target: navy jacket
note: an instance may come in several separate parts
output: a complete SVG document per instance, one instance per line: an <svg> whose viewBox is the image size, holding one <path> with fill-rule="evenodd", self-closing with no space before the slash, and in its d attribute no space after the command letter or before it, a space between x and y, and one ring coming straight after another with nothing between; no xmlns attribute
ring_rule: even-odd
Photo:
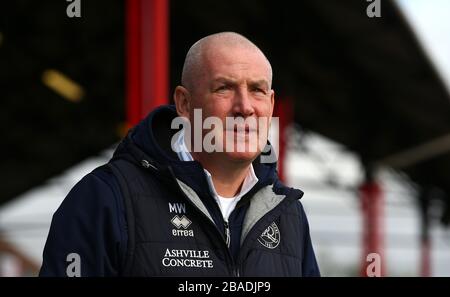
<svg viewBox="0 0 450 297"><path fill-rule="evenodd" d="M201 164L195 161L189 162L180 161L170 149L170 139L176 131L171 131L170 122L176 115L174 106L164 106L157 109L128 133L117 149L109 164L101 166L87 175L72 189L54 215L44 251L43 263L40 276L66 276L71 260L67 256L74 253L80 256L81 276L119 276L126 275L149 276L202 276L320 276L310 238L308 222L299 198L304 194L299 190L285 187L277 178L276 163L264 164L257 159L253 165L259 181L250 192L243 197L229 217L229 226L225 225L219 208L210 193ZM205 254L200 257L196 252Z"/></svg>

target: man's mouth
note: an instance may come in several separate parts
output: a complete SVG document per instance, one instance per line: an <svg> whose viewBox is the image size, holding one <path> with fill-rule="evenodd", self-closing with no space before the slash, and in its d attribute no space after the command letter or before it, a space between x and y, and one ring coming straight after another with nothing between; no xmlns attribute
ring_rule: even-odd
<svg viewBox="0 0 450 297"><path fill-rule="evenodd" d="M234 129L226 130L228 131L232 131L236 133L244 133L248 134L250 133L257 132L257 129L255 128L251 128L247 126L243 127L239 127L235 126Z"/></svg>

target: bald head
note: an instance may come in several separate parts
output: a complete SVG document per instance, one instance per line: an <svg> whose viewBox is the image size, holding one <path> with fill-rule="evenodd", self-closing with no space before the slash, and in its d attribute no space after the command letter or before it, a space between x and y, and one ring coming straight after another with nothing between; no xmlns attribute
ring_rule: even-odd
<svg viewBox="0 0 450 297"><path fill-rule="evenodd" d="M183 86L190 90L194 87L196 78L201 75L201 71L204 66L206 55L214 55L214 51L218 49L224 49L228 48L248 50L262 56L266 64L270 86L272 82L272 69L270 63L261 50L253 43L245 37L237 33L231 32L221 32L223 33L218 33L207 36L199 40L191 46L186 56L183 67L181 82Z"/></svg>

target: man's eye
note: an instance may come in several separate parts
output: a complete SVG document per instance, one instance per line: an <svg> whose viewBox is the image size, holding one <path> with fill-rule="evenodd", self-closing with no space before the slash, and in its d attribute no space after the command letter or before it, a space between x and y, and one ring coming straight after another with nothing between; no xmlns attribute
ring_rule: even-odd
<svg viewBox="0 0 450 297"><path fill-rule="evenodd" d="M231 88L229 86L225 85L221 86L220 86L215 90L217 91L221 91L228 90Z"/></svg>
<svg viewBox="0 0 450 297"><path fill-rule="evenodd" d="M264 89L260 88L254 88L253 91L256 92L264 94L266 94L266 91Z"/></svg>

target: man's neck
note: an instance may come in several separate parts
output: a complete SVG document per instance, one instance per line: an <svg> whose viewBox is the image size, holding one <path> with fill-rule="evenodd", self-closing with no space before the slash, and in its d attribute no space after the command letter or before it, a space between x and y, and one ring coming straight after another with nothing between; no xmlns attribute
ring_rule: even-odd
<svg viewBox="0 0 450 297"><path fill-rule="evenodd" d="M243 183L250 170L251 163L247 163L231 162L228 161L224 162L219 162L216 160L211 160L207 157L200 156L200 154L192 153L193 158L201 163L204 168L211 174L214 187L218 195L225 197L233 197L237 195L240 191Z"/></svg>

